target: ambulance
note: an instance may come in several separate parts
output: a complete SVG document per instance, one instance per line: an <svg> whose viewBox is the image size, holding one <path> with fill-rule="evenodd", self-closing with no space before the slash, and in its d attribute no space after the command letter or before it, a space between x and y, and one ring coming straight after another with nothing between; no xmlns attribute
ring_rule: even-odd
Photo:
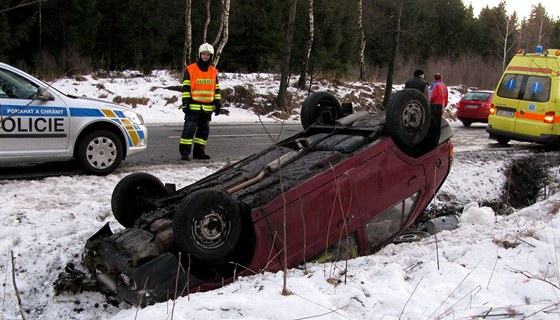
<svg viewBox="0 0 560 320"><path fill-rule="evenodd" d="M486 130L489 134L489 138L495 140L500 144L506 145L512 140L539 143L554 148L558 148L560 144L560 49L544 49L540 46L536 46L535 52L530 53L520 49L515 55L504 72L493 94L493 108L491 108Z"/></svg>
<svg viewBox="0 0 560 320"><path fill-rule="evenodd" d="M76 160L82 169L88 173L98 175L105 175L114 171L125 157L144 151L147 147L148 132L142 116L128 107L118 105L108 101L76 97L62 93L51 86L20 70L0 62L0 168L16 164Z"/></svg>

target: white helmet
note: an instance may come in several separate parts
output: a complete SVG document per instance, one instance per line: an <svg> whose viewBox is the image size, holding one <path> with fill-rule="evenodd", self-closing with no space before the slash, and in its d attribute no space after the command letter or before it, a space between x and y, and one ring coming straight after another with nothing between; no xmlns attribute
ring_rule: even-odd
<svg viewBox="0 0 560 320"><path fill-rule="evenodd" d="M212 55L214 55L214 49L210 44L206 43L203 43L199 48L199 57L201 53L208 53Z"/></svg>

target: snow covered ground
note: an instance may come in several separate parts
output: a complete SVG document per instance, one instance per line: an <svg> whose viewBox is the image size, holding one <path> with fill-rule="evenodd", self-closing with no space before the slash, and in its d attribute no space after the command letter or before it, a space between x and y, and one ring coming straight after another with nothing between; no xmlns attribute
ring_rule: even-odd
<svg viewBox="0 0 560 320"><path fill-rule="evenodd" d="M487 200L495 200L507 178L501 169L511 160L506 153L491 153L486 157L457 157L447 180L439 193L453 195L453 201L467 206L461 213L459 229L441 232L417 243L390 244L375 254L343 262L323 264L308 264L306 270L292 268L288 273L288 287L292 295L282 295L282 272L261 274L243 278L222 288L139 309L123 303L117 306L109 304L101 293L89 292L54 296L53 283L69 261L80 267L81 254L86 240L108 221L114 230L121 228L111 214L110 196L114 186L128 173L120 172L103 177L81 175L43 178L36 180L0 180L1 205L0 260L2 305L0 319L37 319L112 319L116 320L151 319L483 319L560 319L560 278L559 274L560 222L560 194L553 192L535 204L506 216L496 215L492 209L479 205ZM116 96L140 96L143 92L151 103L135 107L149 123L181 123L182 115L175 105L165 102L177 92L161 88L178 84L171 74L162 71L149 78L66 80L55 81L54 86L68 93L112 100ZM220 168L221 162L201 166L193 163L179 168L172 165L149 166L144 171L180 187L193 183ZM250 83L258 90L274 90L278 87L272 75L232 75L222 77L222 88ZM230 115L214 117L214 121L242 122L257 121L257 117L243 109L229 106ZM558 168L550 168L554 178L558 179ZM16 292L22 298L20 311ZM454 94L451 101L456 102L459 97ZM298 121L296 114L291 121Z"/></svg>

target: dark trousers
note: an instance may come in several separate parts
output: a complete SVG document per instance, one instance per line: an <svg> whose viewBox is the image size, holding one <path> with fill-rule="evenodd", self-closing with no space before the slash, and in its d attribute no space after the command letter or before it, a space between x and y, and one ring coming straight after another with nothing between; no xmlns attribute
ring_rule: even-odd
<svg viewBox="0 0 560 320"><path fill-rule="evenodd" d="M203 146L205 145L209 135L210 130L209 125L211 118L211 113L197 112L191 112L186 114L185 113L183 130L181 135L180 144L180 153L188 155L190 153L191 147L193 143L197 143Z"/></svg>

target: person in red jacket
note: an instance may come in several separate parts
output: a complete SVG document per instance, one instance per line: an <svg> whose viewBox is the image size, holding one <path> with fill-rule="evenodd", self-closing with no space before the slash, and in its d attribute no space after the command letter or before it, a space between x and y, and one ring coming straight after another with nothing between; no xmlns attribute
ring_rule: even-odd
<svg viewBox="0 0 560 320"><path fill-rule="evenodd" d="M442 76L439 72L434 75L434 82L430 86L430 104L439 104L442 106L442 110L447 106L448 102L448 91L447 87L442 80Z"/></svg>
<svg viewBox="0 0 560 320"><path fill-rule="evenodd" d="M183 77L182 90L182 109L185 114L184 121L184 125L180 140L179 149L182 160L188 160L193 146L193 159L210 159L210 156L205 153L205 148L210 131L209 124L213 112L218 116L221 111L221 100L220 87L217 76L218 70L211 64L214 51L213 47L209 43L204 43L199 48L198 61L187 66Z"/></svg>

